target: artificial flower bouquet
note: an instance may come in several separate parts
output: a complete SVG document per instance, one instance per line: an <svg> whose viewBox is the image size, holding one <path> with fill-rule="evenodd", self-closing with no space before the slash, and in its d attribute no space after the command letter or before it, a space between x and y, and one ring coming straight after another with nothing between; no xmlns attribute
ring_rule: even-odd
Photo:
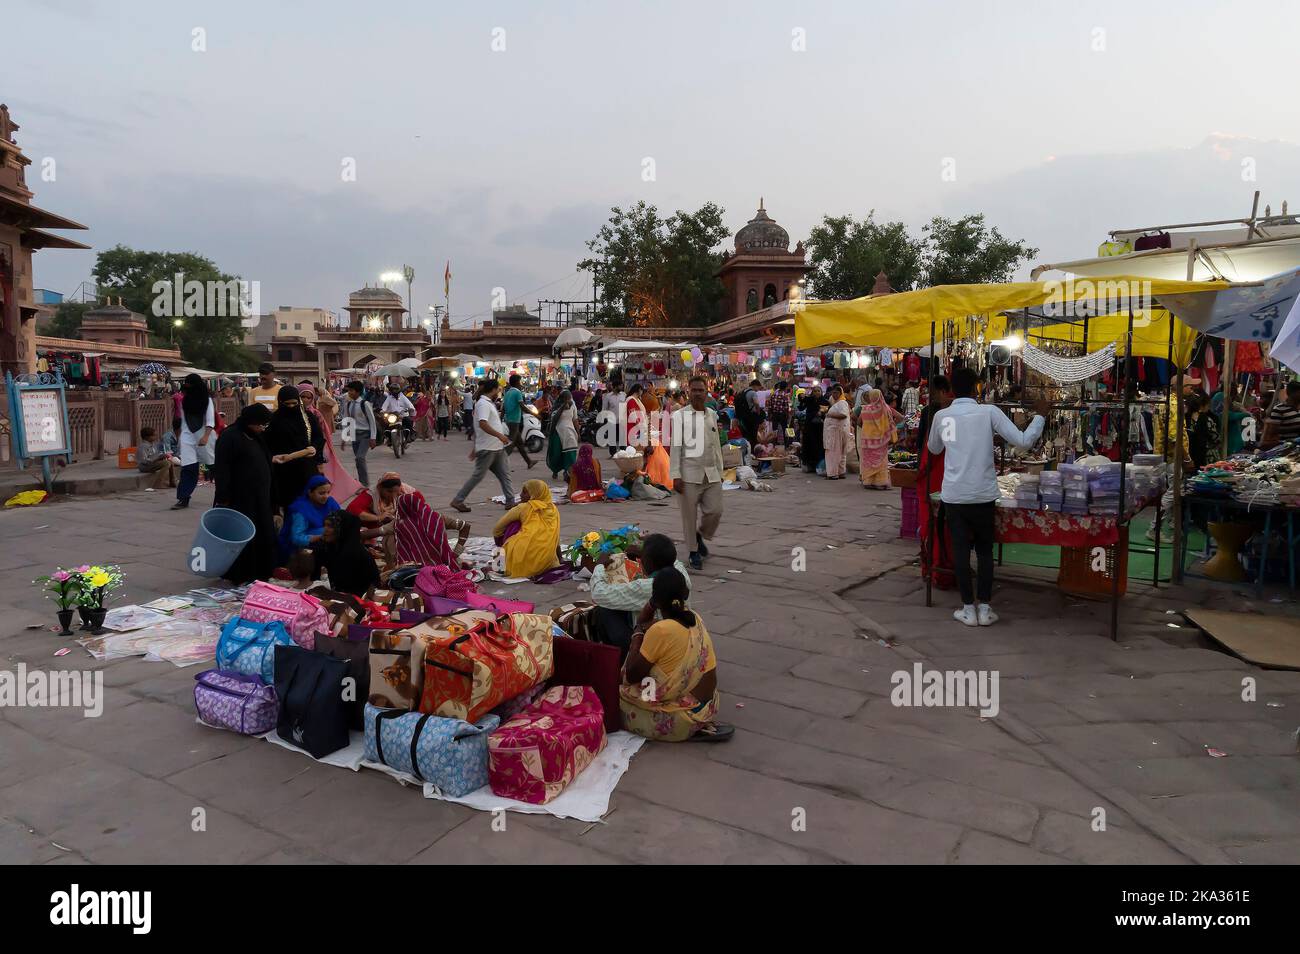
<svg viewBox="0 0 1300 954"><path fill-rule="evenodd" d="M625 553L632 545L640 545L641 533L637 525L626 525L617 529L608 531L591 531L576 539L567 549L566 556L573 566L591 568L604 556L617 553Z"/></svg>
<svg viewBox="0 0 1300 954"><path fill-rule="evenodd" d="M84 565L76 570L80 580L78 604L89 609L103 609L116 590L125 582L120 567L111 565L101 566Z"/></svg>
<svg viewBox="0 0 1300 954"><path fill-rule="evenodd" d="M37 578L34 582L43 584L46 596L56 602L60 611L68 611L78 604L81 593L82 578L78 571L59 567L51 573Z"/></svg>

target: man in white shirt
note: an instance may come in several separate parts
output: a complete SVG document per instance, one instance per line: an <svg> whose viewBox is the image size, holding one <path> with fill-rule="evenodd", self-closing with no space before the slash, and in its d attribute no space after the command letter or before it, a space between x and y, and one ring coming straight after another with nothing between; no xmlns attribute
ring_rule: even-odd
<svg viewBox="0 0 1300 954"><path fill-rule="evenodd" d="M381 407L382 412L394 412L404 419L410 418L414 413L415 409L410 399L405 396L398 385L392 383L388 388L388 393Z"/></svg>
<svg viewBox="0 0 1300 954"><path fill-rule="evenodd" d="M976 374L965 366L952 373L953 403L933 416L927 443L930 454L944 453L944 478L941 493L944 514L952 544L954 568L963 604L953 617L967 626L989 626L998 618L989 605L993 579L993 551L996 502L999 496L994 459L994 434L1002 437L1007 443L1025 450L1033 445L1042 433L1049 404L1041 398L1035 406L1035 416L1023 433L997 406L975 402ZM977 578L973 587L969 560L972 546L977 556Z"/></svg>
<svg viewBox="0 0 1300 954"><path fill-rule="evenodd" d="M467 387L463 393L462 400L463 421L467 436L467 439L473 440L475 432L474 423L474 410L475 402L473 388Z"/></svg>
<svg viewBox="0 0 1300 954"><path fill-rule="evenodd" d="M600 429L608 435L613 435L613 439L607 446L610 458L622 447L621 440L626 436L621 425L625 423L625 409L626 398L621 377L612 375L609 385L602 399L602 408L600 420Z"/></svg>
<svg viewBox="0 0 1300 954"><path fill-rule="evenodd" d="M919 406L919 390L915 381L909 381L908 386L902 393L901 404L901 410L905 417L909 417L914 414Z"/></svg>
<svg viewBox="0 0 1300 954"><path fill-rule="evenodd" d="M511 486L505 449L511 441L494 402L499 388L499 381L494 377L488 377L482 384L474 410L475 446L470 458L474 461L474 469L470 477L450 503L453 508L461 512L470 512L471 508L463 502L490 469L501 484L507 509L515 504L515 497Z"/></svg>
<svg viewBox="0 0 1300 954"><path fill-rule="evenodd" d="M713 538L721 519L723 506L721 482L724 469L719 438L717 413L705 404L708 397L707 384L703 377L693 377L690 382L690 404L674 412L671 419L670 472L674 490L679 494L685 545L691 548L689 560L692 569L701 570L709 551L704 541Z"/></svg>
<svg viewBox="0 0 1300 954"><path fill-rule="evenodd" d="M370 484L367 461L368 451L376 446L379 432L372 405L364 397L365 385L359 380L349 381L346 387L346 397L342 403L341 420L344 426L344 438L351 432L355 464L358 480L369 489Z"/></svg>

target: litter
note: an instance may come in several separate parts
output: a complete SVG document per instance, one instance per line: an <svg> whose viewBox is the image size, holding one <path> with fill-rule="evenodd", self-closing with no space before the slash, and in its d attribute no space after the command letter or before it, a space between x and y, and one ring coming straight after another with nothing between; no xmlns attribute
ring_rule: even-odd
<svg viewBox="0 0 1300 954"><path fill-rule="evenodd" d="M58 650L53 654L56 658L67 654L71 652L71 648L65 647Z"/></svg>
<svg viewBox="0 0 1300 954"><path fill-rule="evenodd" d="M1271 702L1266 703L1267 707L1274 708L1281 708L1285 707L1285 704L1280 702Z"/></svg>
<svg viewBox="0 0 1300 954"><path fill-rule="evenodd" d="M1228 753L1225 752L1216 748L1206 747L1206 754L1212 757L1217 758L1227 757Z"/></svg>

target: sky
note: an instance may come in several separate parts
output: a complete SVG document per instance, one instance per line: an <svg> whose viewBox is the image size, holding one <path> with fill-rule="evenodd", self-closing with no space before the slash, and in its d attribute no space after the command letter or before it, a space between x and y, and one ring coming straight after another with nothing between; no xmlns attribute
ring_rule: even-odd
<svg viewBox="0 0 1300 954"><path fill-rule="evenodd" d="M1004 234L1039 248L1038 263L1089 257L1111 229L1248 216L1255 189L1276 213L1285 198L1300 212L1300 116L1294 70L1300 3L1253 0L816 2L638 0L509 2L68 0L8 0L5 21L15 40L0 63L0 101L9 105L38 205L91 226L75 238L93 246L198 252L260 287L260 304L343 309L348 293L407 263L415 269L414 312L443 302L443 270L450 260L455 325L488 319L493 303L591 297L590 277L574 267L611 208L645 200L666 212L717 202L733 232L752 217L760 199L796 241L827 215L869 213L918 228L933 216L983 212ZM92 273L95 252L45 250L35 255L35 285L70 294Z"/></svg>

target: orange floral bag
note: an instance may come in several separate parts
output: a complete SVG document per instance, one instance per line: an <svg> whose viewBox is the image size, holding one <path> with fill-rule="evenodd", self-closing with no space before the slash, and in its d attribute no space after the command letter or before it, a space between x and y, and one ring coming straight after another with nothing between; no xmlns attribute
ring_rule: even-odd
<svg viewBox="0 0 1300 954"><path fill-rule="evenodd" d="M503 614L490 621L479 621L464 633L433 636L426 645L423 658L423 684L419 708L421 712L474 722L501 703L515 697L549 678L553 670L552 632L550 616L531 614Z"/></svg>

